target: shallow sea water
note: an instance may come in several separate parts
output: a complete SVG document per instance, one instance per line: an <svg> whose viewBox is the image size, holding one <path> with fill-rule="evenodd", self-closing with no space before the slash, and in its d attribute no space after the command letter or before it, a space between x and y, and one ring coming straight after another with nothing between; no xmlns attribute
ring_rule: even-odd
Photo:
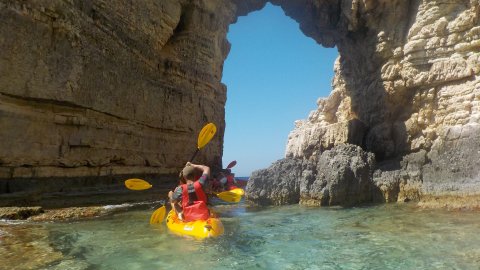
<svg viewBox="0 0 480 270"><path fill-rule="evenodd" d="M8 225L12 227L19 226L40 237L33 237L29 243L15 243L33 246L45 243L61 258L39 269L241 269L476 269L480 269L480 214L476 212L456 212L440 210L423 210L410 205L395 204L345 209L339 208L312 208L295 205L291 206L260 208L249 208L241 205L221 205L214 207L222 218L226 234L220 238L203 241L179 237L169 233L165 224L150 226L148 222L152 209L130 211L95 219L71 222ZM36 260L27 254L6 254L1 264L6 269L15 269L16 256L23 256L24 260ZM5 247L3 252L15 252L15 248Z"/></svg>

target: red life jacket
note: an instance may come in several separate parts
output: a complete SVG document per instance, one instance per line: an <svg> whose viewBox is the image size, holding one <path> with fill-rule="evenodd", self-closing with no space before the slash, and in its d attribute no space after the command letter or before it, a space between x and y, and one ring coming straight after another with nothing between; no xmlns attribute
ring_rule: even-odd
<svg viewBox="0 0 480 270"><path fill-rule="evenodd" d="M227 185L227 190L230 190L238 188L235 184L233 174L232 176L231 174L226 177L227 178L227 182L226 187Z"/></svg>
<svg viewBox="0 0 480 270"><path fill-rule="evenodd" d="M188 193L188 185L183 183L182 187L182 206L183 210L184 218L187 222L198 220L207 220L210 216L209 211L207 205L207 197L205 193L202 188L202 185L197 181L192 184L195 190L195 194L198 200L191 201Z"/></svg>

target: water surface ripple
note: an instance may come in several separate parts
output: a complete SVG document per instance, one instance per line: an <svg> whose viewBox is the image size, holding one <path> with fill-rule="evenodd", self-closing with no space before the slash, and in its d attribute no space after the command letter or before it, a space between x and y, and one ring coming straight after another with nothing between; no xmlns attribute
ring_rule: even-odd
<svg viewBox="0 0 480 270"><path fill-rule="evenodd" d="M475 212L457 212L438 210L422 210L409 205L395 204L347 209L335 208L309 208L296 205L292 206L261 208L247 208L241 205L222 205L215 207L222 217L226 233L222 238L200 241L179 237L169 233L164 224L152 226L147 223L152 210L135 210L97 219L63 223L18 224L0 227L0 237L8 233L7 229L27 230L35 237L1 244L0 255L7 260L8 270L23 266L28 267L28 260L35 260L30 256L17 253L16 245L31 246L48 246L48 253L58 256L41 269L252 269L474 269L480 269L480 215Z"/></svg>

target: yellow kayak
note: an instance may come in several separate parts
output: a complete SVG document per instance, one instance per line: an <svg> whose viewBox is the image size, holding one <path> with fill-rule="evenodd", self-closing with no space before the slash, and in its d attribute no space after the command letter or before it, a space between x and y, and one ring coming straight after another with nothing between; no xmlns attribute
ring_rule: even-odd
<svg viewBox="0 0 480 270"><path fill-rule="evenodd" d="M223 235L224 231L223 225L220 219L212 216L207 220L199 220L191 222L185 222L180 220L175 212L176 211L171 210L168 214L166 219L166 223L169 230L178 235L185 236L192 236L198 239L203 239L211 237L217 237Z"/></svg>
<svg viewBox="0 0 480 270"><path fill-rule="evenodd" d="M231 192L232 192L241 196L243 196L245 194L244 189L240 188L235 188L228 191Z"/></svg>

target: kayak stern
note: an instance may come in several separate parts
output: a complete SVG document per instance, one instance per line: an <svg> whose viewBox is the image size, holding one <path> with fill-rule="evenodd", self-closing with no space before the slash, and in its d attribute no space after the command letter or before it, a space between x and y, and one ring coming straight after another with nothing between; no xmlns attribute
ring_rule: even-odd
<svg viewBox="0 0 480 270"><path fill-rule="evenodd" d="M219 218L211 217L206 220L200 220L189 222L185 222L180 220L176 214L172 209L168 214L166 219L166 223L169 230L175 234L183 236L191 236L197 239L203 239L212 237L216 237L220 236L224 234L224 228L222 223Z"/></svg>

